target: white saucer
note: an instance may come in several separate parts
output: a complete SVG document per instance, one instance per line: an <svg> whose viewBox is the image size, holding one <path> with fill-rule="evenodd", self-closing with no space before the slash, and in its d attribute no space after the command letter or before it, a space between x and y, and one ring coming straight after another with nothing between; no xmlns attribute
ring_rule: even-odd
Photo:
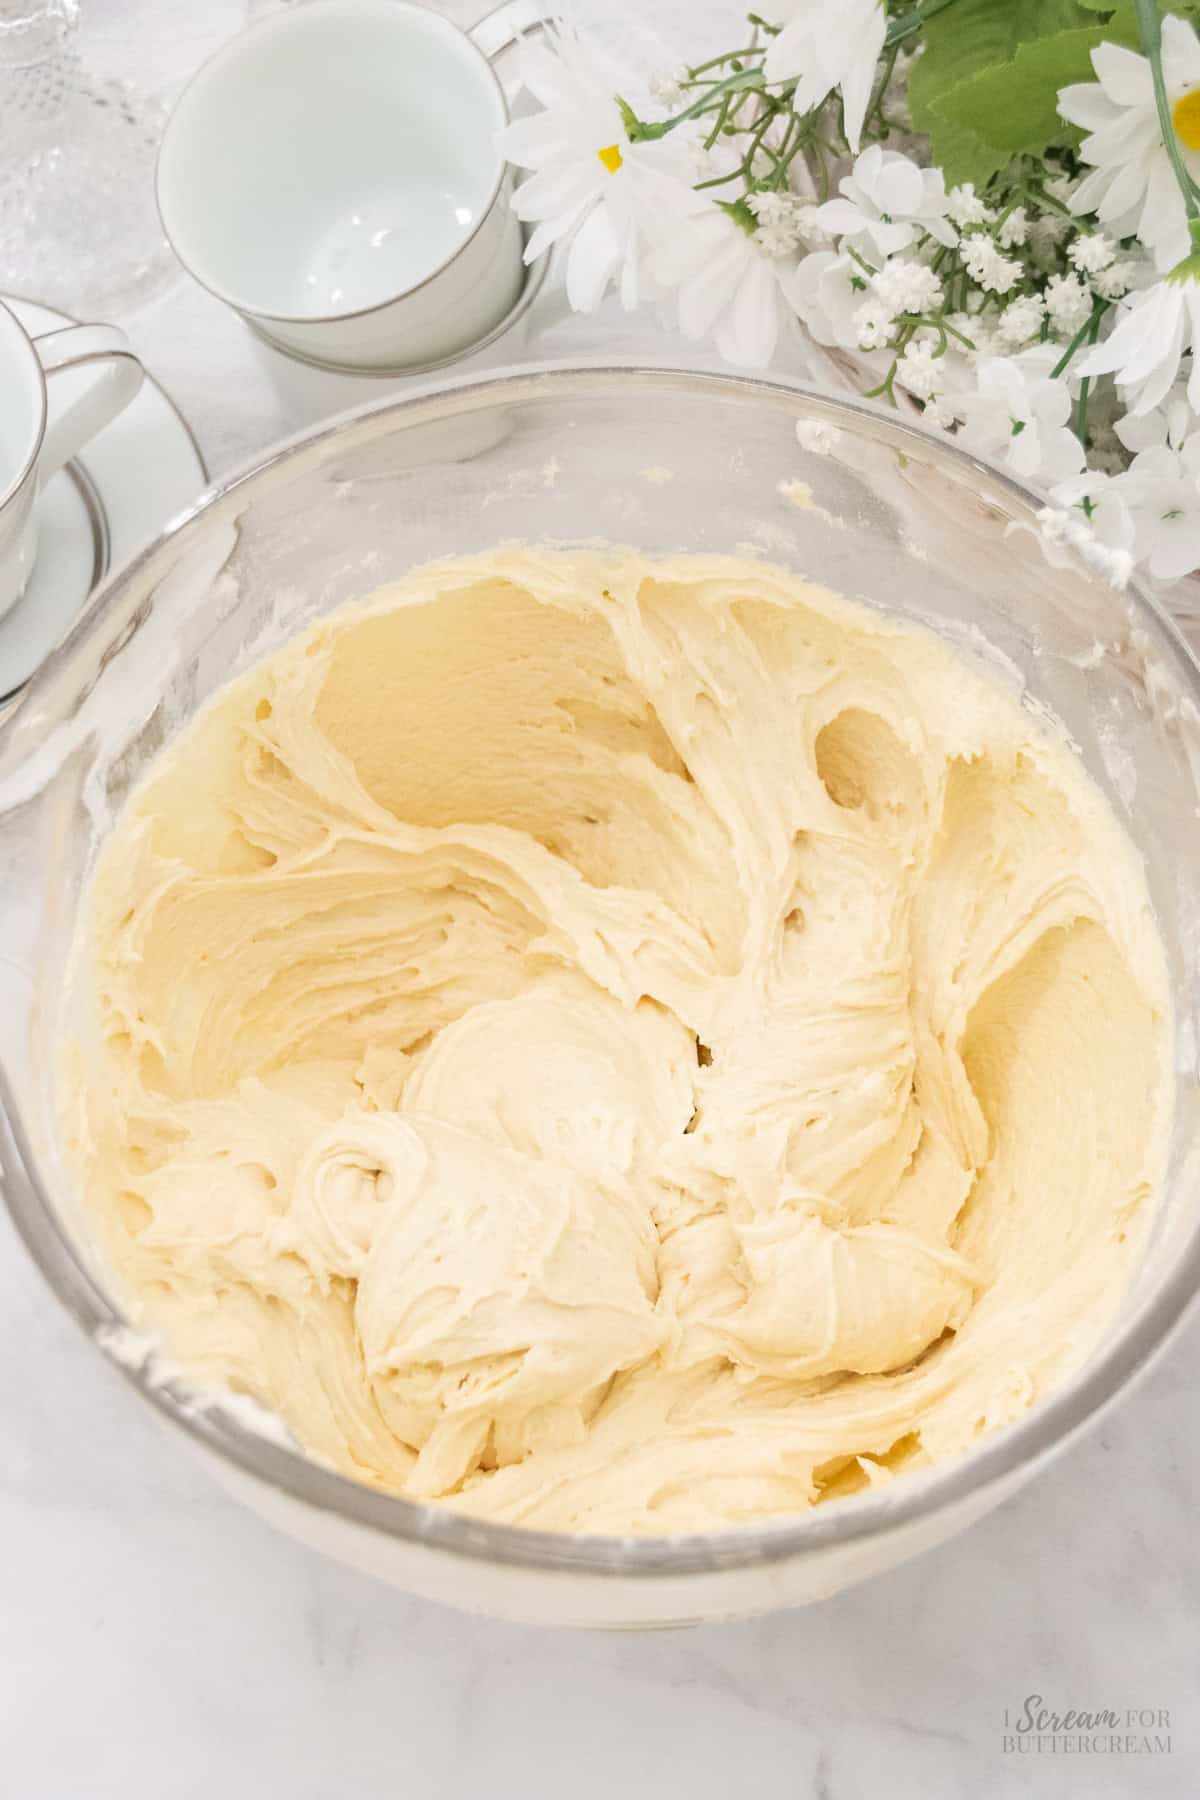
<svg viewBox="0 0 1200 1800"><path fill-rule="evenodd" d="M35 567L23 597L0 621L0 703L24 683L68 629L97 583L109 570L125 563L207 484L207 470L190 430L162 389L147 375L135 401L86 447L85 451L47 484L37 501L39 532ZM76 322L67 315L39 303L5 296L5 303L33 336Z"/></svg>

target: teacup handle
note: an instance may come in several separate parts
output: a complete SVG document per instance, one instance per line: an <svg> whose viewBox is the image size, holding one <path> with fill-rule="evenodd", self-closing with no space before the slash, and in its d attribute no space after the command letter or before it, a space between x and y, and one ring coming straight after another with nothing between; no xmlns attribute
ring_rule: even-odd
<svg viewBox="0 0 1200 1800"><path fill-rule="evenodd" d="M40 478L43 483L121 412L136 397L145 374L124 333L114 326L90 324L66 327L33 339L33 345L48 381L48 421L38 465ZM80 388L78 383L68 383L65 395L54 378L72 370L93 368L98 372Z"/></svg>
<svg viewBox="0 0 1200 1800"><path fill-rule="evenodd" d="M499 4L467 31L467 35L490 61L521 39L526 32L546 27L557 15L540 0L502 0Z"/></svg>

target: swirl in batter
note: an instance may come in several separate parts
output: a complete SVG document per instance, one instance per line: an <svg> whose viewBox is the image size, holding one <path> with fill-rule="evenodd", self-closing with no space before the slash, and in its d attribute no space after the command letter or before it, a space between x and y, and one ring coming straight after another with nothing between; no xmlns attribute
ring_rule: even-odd
<svg viewBox="0 0 1200 1800"><path fill-rule="evenodd" d="M195 1381L249 1394L280 1413L309 1452L367 1483L500 1520L565 1530L678 1532L784 1513L959 1453L1021 1412L1088 1354L1120 1300L1162 1170L1171 1044L1163 955L1136 854L1068 744L935 637L752 561L512 549L433 566L322 623L223 690L154 767L102 853L87 944L99 1031L68 1101L83 1188L137 1323L158 1332Z"/></svg>

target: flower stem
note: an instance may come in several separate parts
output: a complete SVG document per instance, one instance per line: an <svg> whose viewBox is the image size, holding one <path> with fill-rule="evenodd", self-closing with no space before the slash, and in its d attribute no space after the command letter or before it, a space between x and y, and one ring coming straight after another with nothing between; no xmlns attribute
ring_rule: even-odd
<svg viewBox="0 0 1200 1800"><path fill-rule="evenodd" d="M764 85L763 71L758 67L738 72L711 86L694 102L678 114L665 120L651 122L640 120L629 105L618 96L617 101L630 142L646 141L660 139L681 124L711 110L729 95L762 89Z"/></svg>
<svg viewBox="0 0 1200 1800"><path fill-rule="evenodd" d="M1162 65L1162 27L1156 0L1134 0L1140 41L1150 65L1162 139L1184 202L1189 222L1200 217L1196 186L1185 165L1171 118Z"/></svg>
<svg viewBox="0 0 1200 1800"><path fill-rule="evenodd" d="M1086 341L1094 342L1098 333L1100 322L1111 303L1104 300L1097 300L1090 316L1075 334L1050 373L1050 379L1057 379L1069 364L1073 357Z"/></svg>
<svg viewBox="0 0 1200 1800"><path fill-rule="evenodd" d="M1087 443L1086 431L1087 427L1087 418L1090 383L1090 377L1084 375L1081 379L1074 423L1075 434L1086 451Z"/></svg>
<svg viewBox="0 0 1200 1800"><path fill-rule="evenodd" d="M819 187L819 203L823 204L829 199L831 183L829 166L825 148L819 142L814 145L818 163Z"/></svg>
<svg viewBox="0 0 1200 1800"><path fill-rule="evenodd" d="M715 121L704 141L704 150L711 150L721 133L729 114L731 103L731 96L727 93L723 98L717 113Z"/></svg>
<svg viewBox="0 0 1200 1800"><path fill-rule="evenodd" d="M1091 380L1090 376L1082 376L1074 421L1074 431L1086 453L1088 408ZM1097 340L1102 314L1101 310L1095 309L1088 326L1086 342L1093 345Z"/></svg>
<svg viewBox="0 0 1200 1800"><path fill-rule="evenodd" d="M955 3L957 0L926 0L926 4L895 20L889 25L884 42L885 49L889 49L922 28L928 20Z"/></svg>
<svg viewBox="0 0 1200 1800"><path fill-rule="evenodd" d="M777 152L767 147L768 154L773 155L775 166L768 185L777 191L785 185L788 171L793 161L803 147L806 134L806 115L793 114L785 130L783 140ZM814 139L814 148L824 168L823 154ZM826 174L825 185L827 192L828 182Z"/></svg>
<svg viewBox="0 0 1200 1800"><path fill-rule="evenodd" d="M848 243L845 246L846 253L852 261L856 263L868 276L873 276L879 271Z"/></svg>
<svg viewBox="0 0 1200 1800"><path fill-rule="evenodd" d="M730 96L763 90L769 85L779 88L778 99L786 102L795 91L795 77L781 83L767 84L761 65L750 68L739 68L723 79L708 85L695 101L672 118L656 121L642 121L619 95L617 101L630 142L660 139L683 123L707 113ZM896 46L922 28L927 21L954 4L957 0L925 0L925 4L892 21L887 28L882 54L890 58L886 72L890 76ZM689 86L702 74L744 56L760 56L765 53L766 45L754 45L742 50L727 52L689 70ZM752 13L749 23L775 36L779 30ZM886 79L874 104L881 106Z"/></svg>
<svg viewBox="0 0 1200 1800"><path fill-rule="evenodd" d="M893 358L892 364L885 377L874 387L864 391L864 398L884 398L894 409L898 404L895 394L895 382L898 372L898 359Z"/></svg>
<svg viewBox="0 0 1200 1800"><path fill-rule="evenodd" d="M1045 191L1041 185L1033 181L1020 183L1018 192L1045 210L1055 212L1066 219L1073 220L1077 216L1072 214L1069 208L1052 195Z"/></svg>
<svg viewBox="0 0 1200 1800"><path fill-rule="evenodd" d="M900 50L899 42L886 46L882 58L883 68L866 115L867 121L876 117L885 136L891 127L884 111L884 101L892 79Z"/></svg>
<svg viewBox="0 0 1200 1800"><path fill-rule="evenodd" d="M745 48L723 53L697 65L688 68L689 79L693 80L705 73L737 58L765 54L765 45L752 45Z"/></svg>
<svg viewBox="0 0 1200 1800"><path fill-rule="evenodd" d="M943 335L943 344L940 353L944 352L946 335L954 338L969 350L975 350L976 344L970 337L949 323L947 318L943 316L937 318L931 318L926 322L935 326Z"/></svg>
<svg viewBox="0 0 1200 1800"><path fill-rule="evenodd" d="M745 179L745 171L743 167L739 166L726 174L710 178L693 184L695 192L701 192L727 184L732 181Z"/></svg>
<svg viewBox="0 0 1200 1800"><path fill-rule="evenodd" d="M773 109L768 109L753 131L743 162L743 170L748 180L754 180L753 162L767 132L777 116Z"/></svg>

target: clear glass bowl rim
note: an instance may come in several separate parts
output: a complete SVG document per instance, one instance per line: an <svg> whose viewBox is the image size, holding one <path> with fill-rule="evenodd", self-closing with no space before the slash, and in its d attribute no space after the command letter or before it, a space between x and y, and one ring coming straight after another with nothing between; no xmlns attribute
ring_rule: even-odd
<svg viewBox="0 0 1200 1800"><path fill-rule="evenodd" d="M1007 1490L1068 1446L1158 1357L1200 1290L1200 1217L1192 1224L1170 1271L1076 1374L1021 1418L953 1461L811 1511L708 1533L635 1537L559 1533L493 1523L373 1490L276 1441L148 1360L129 1356L122 1317L91 1277L32 1171L35 1167L10 1086L0 1066L0 1118L21 1165L0 1190L18 1233L57 1299L145 1401L210 1455L311 1510L442 1555L513 1569L600 1577L653 1578L732 1571L826 1554L835 1548L916 1525L975 1500L983 1510L989 1489ZM634 386L706 397L789 403L797 416L858 431L930 465L970 471L975 490L1033 529L1045 501L992 462L874 402L819 391L787 377L740 374L678 362L596 358L519 365L425 384L403 395L360 407L282 440L209 487L132 561L106 579L76 624L24 690L0 729L0 764L11 727L68 663L82 661L125 585L175 554L178 540L202 533L213 510L285 463L361 427L410 426L535 401L627 397ZM1200 666L1175 623L1155 598L1131 583L1125 597L1133 615L1145 615L1177 664L1173 673L1200 707Z"/></svg>

